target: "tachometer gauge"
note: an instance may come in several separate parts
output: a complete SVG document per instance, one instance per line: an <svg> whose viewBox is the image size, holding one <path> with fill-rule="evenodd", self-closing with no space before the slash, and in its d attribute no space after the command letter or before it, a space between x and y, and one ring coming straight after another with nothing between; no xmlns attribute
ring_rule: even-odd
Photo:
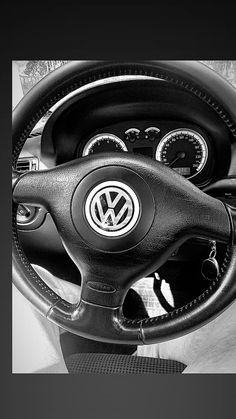
<svg viewBox="0 0 236 419"><path fill-rule="evenodd" d="M118 137L112 134L106 133L102 134L100 134L96 135L90 139L83 149L82 156L85 156L102 152L129 151L128 150L124 142Z"/></svg>
<svg viewBox="0 0 236 419"><path fill-rule="evenodd" d="M208 154L208 147L206 142L202 135L191 129L175 129L164 136L159 143L156 150L156 159L188 179L192 178L201 172L207 162Z"/></svg>

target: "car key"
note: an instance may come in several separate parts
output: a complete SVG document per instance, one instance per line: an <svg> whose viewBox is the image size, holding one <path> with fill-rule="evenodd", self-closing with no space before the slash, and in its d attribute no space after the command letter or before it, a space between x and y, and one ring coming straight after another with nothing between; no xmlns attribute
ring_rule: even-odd
<svg viewBox="0 0 236 419"><path fill-rule="evenodd" d="M212 281L216 279L219 274L219 266L218 262L216 258L217 251L216 246L216 241L212 241L211 244L212 242L211 250L208 258L203 261L202 265L201 272L204 278L210 281Z"/></svg>

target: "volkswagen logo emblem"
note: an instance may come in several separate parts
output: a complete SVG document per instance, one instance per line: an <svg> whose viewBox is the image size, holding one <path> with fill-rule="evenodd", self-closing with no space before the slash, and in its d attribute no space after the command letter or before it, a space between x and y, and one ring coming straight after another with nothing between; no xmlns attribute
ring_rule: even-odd
<svg viewBox="0 0 236 419"><path fill-rule="evenodd" d="M140 211L140 206L139 201L133 189L123 182L115 181L107 181L98 185L91 190L86 200L85 207L85 215L89 224L95 231L104 236L117 237L127 233L133 228L139 219Z"/></svg>

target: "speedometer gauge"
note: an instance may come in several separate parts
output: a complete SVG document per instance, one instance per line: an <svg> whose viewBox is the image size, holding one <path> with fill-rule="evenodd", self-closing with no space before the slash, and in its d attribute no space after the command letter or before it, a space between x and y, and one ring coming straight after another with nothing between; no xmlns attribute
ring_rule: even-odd
<svg viewBox="0 0 236 419"><path fill-rule="evenodd" d="M208 156L208 147L206 142L202 135L191 129L175 129L164 136L159 143L156 150L156 159L185 177L189 179L200 173L206 164Z"/></svg>
<svg viewBox="0 0 236 419"><path fill-rule="evenodd" d="M90 139L83 149L82 156L85 156L102 152L128 151L128 150L124 142L118 137L112 134L106 133L102 134L100 134L96 135Z"/></svg>

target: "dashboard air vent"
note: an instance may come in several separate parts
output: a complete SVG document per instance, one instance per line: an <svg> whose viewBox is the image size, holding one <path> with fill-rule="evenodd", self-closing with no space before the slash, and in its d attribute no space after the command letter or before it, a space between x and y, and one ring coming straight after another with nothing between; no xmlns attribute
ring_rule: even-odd
<svg viewBox="0 0 236 419"><path fill-rule="evenodd" d="M26 157L22 158L19 158L17 162L16 169L17 171L22 172L34 170L38 170L38 158L34 157Z"/></svg>

